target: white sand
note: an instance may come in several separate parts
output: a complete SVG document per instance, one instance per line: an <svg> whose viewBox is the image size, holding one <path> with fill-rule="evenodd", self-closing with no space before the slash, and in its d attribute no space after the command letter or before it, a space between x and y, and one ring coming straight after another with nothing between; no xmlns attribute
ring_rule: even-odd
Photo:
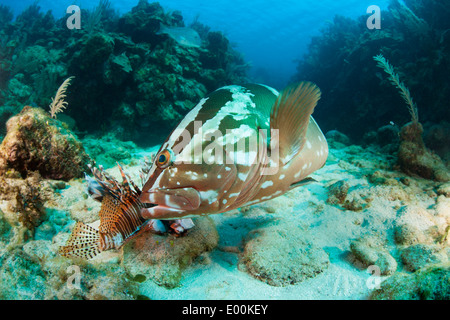
<svg viewBox="0 0 450 320"><path fill-rule="evenodd" d="M165 289L148 280L141 285L141 293L153 299L366 299L374 285L381 281L383 277L373 277L366 269L359 269L350 263L348 259L350 242L364 234L380 234L391 242L389 235L400 201L390 201L383 197L375 198L367 209L357 212L346 210L336 205L330 205L325 202L328 197L326 185L344 179L355 190L371 187L364 175L386 165L387 161L383 156L377 155L382 161L378 161L372 153L349 155L348 150L332 150L329 162L313 176L319 182L293 190L287 194L260 205L254 205L243 213L236 210L230 213L211 216L216 222L220 237L219 246L242 246L242 239L251 231L275 220L289 230L301 232L301 228L307 228L313 237L314 243L326 251L330 259L330 265L328 269L314 278L296 284L283 287L274 287L254 278L244 271L238 268L238 255L234 253L224 252L217 249L209 255L209 263L195 263L185 270L180 286L174 289ZM359 159L371 167L361 168L350 163L353 157ZM262 209L269 207L276 213L269 213ZM361 147L356 150L362 152Z"/></svg>
<svg viewBox="0 0 450 320"><path fill-rule="evenodd" d="M436 205L437 195L423 190L437 185L425 180L408 177L412 186L407 189L397 180L404 175L391 169L394 162L394 157L380 154L373 150L354 146L339 149L331 149L327 165L312 176L317 182L291 191L282 196L261 204L217 215L210 216L215 221L220 238L218 248L197 260L185 269L180 285L172 290L156 285L150 278L140 285L140 293L152 299L328 299L366 299L373 288L387 277L372 276L367 269L354 261L350 252L350 243L361 237L374 236L382 242L387 250L399 261L397 249L393 235L394 224L399 211L407 205L414 205L427 210ZM292 233L308 231L313 243L324 250L329 255L330 265L323 273L299 283L282 287L275 287L253 277L242 268L238 267L239 254L220 250L223 246L234 246L243 249L245 237L253 231L275 223ZM358 211L346 210L342 204L328 204L328 186L338 181L345 181L349 187L347 200L368 206ZM81 186L80 182L73 182L71 188L67 189L66 205L80 206L80 203L71 203L72 193L79 194ZM391 178L395 183L373 184L368 177L378 170L385 177ZM125 166L125 171L138 183L138 165ZM117 167L107 171L119 179ZM273 243L273 250L277 250L277 243ZM401 262L397 271L402 271ZM81 215L93 214L88 211Z"/></svg>

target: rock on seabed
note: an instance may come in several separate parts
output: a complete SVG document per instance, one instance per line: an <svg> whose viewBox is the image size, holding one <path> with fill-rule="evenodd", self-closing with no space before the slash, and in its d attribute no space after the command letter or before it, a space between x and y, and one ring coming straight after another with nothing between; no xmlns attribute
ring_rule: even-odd
<svg viewBox="0 0 450 320"><path fill-rule="evenodd" d="M330 263L328 255L323 249L318 247L308 238L308 234L302 230L294 228L286 230L286 229L276 225L255 230L252 234L251 238L246 242L244 251L241 257L241 267L251 274L254 277L274 286L284 286L301 282L309 278L312 278L326 270Z"/></svg>
<svg viewBox="0 0 450 320"><path fill-rule="evenodd" d="M153 280L158 284L169 288L173 288L179 285L182 277L182 271L193 262L195 258L206 252L210 251L217 246L219 237L214 223L210 217L200 217L193 220L195 227L189 231L188 235L179 237L152 234L148 233L142 235L124 247L123 265L128 273L133 277L142 275Z"/></svg>

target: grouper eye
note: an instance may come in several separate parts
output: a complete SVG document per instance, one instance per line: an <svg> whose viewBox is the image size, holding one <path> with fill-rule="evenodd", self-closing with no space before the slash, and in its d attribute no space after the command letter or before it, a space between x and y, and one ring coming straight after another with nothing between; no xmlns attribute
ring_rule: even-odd
<svg viewBox="0 0 450 320"><path fill-rule="evenodd" d="M166 168L173 163L172 155L170 151L171 150L165 149L158 154L156 158L156 164L158 167L163 169Z"/></svg>

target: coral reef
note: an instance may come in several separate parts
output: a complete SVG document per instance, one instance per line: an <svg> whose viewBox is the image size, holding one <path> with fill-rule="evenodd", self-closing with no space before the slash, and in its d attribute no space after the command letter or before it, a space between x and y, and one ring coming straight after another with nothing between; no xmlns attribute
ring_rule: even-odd
<svg viewBox="0 0 450 320"><path fill-rule="evenodd" d="M50 13L43 14L36 3L12 21L6 16L4 23L0 24L0 55L0 64L5 66L0 83L0 128L8 117L19 112L23 105L48 106L59 85L70 75L76 77L67 91L67 101L71 107L64 112L76 121L78 130L102 134L111 127L120 139L139 141L147 145L169 133L170 129L208 92L226 84L245 82L247 66L240 55L232 49L224 35L219 32L211 32L197 20L192 27L199 29L204 44L199 48L184 47L165 35L158 34L160 23L174 27L185 27L181 12L165 12L159 3L150 3L146 0L141 0L132 10L119 17L105 0L92 12L82 12L88 20L80 30L67 30L64 18L56 21Z"/></svg>
<svg viewBox="0 0 450 320"><path fill-rule="evenodd" d="M44 207L44 202L52 191L48 189L48 186L44 185L40 176L37 172L31 174L25 179L18 177L14 177L14 172L9 172L8 177L0 176L0 209L2 212L2 220L13 230L9 237L8 246L9 248L22 244L33 236L36 227L38 227L46 217L46 211Z"/></svg>
<svg viewBox="0 0 450 320"><path fill-rule="evenodd" d="M98 220L99 203L88 197L82 176L91 157L118 178L116 162L124 163L132 181L138 181L141 159L156 150L138 147L139 143L155 145L205 93L225 84L245 81L246 64L221 32L211 31L197 20L189 26L198 32L202 40L201 48L185 47L158 31L161 23L171 27L185 27L180 11L165 12L159 4L142 0L130 11L119 17L107 0L102 0L93 11L82 11L88 20L82 30L67 30L64 19L55 21L51 13L42 13L35 3L13 21L11 11L0 4L0 125L7 123L0 135L5 137L0 147L0 299L212 299L342 298L373 299L449 299L450 191L448 160L448 102L449 22L435 12L449 13L437 0L404 0L407 6L393 0L389 10L383 14L383 30L361 31L362 18L357 21L339 17L311 44L310 53L299 65L299 76L318 83L324 93L315 117L325 128L330 150L327 165L312 176L317 182L267 202L214 216L197 218L193 229L185 236L142 234L120 249L104 252L91 261L63 258L57 254L59 246L64 245L75 222L94 223ZM410 88L419 107L421 124L411 97L402 90L410 108L399 107L403 102L371 59L380 52L391 59L398 68L397 87ZM75 76L65 95L70 106L54 120L46 110L59 85L70 76ZM380 268L381 289L372 289L366 285L371 276L367 271L374 266ZM80 272L79 283L72 277ZM364 140L364 146L351 145Z"/></svg>
<svg viewBox="0 0 450 320"><path fill-rule="evenodd" d="M413 95L420 111L420 119L423 124L437 125L450 117L449 99L450 95L450 82L448 77L450 56L450 48L448 44L449 28L445 17L450 13L450 9L437 0L411 0L403 2L392 0L388 10L382 12L382 28L378 30L370 30L365 28L367 16L361 16L357 20L338 16L323 29L321 34L312 40L307 54L299 61L297 74L294 78L295 81L306 79L313 81L320 87L323 93L319 108L315 112L315 117L325 131L336 129L346 134L359 143L366 132L375 130L390 123L402 125L409 121L408 109L401 107L401 96L394 97L396 88L387 88L387 80L384 74L373 62L372 57L381 53L390 60L397 69L398 74Z"/></svg>
<svg viewBox="0 0 450 320"><path fill-rule="evenodd" d="M11 118L7 124L7 134L0 146L0 173L3 174L9 170L13 169L20 173L25 178L30 171L38 171L43 178L67 180L74 178L82 177L84 172L87 171L87 165L89 158L77 137L60 122L50 118L48 114L39 108L34 108L26 106L18 115Z"/></svg>

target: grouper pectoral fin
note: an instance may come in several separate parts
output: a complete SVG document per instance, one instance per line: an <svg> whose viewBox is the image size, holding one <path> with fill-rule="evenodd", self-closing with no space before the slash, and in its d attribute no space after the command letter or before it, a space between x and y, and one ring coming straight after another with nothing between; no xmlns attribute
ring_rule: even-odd
<svg viewBox="0 0 450 320"><path fill-rule="evenodd" d="M278 130L278 141L279 159L284 164L288 163L304 146L306 139L306 135L311 115L321 95L320 89L314 84L310 82L302 82L299 84L290 86L280 93L272 108L270 119L270 123L271 129Z"/></svg>
<svg viewBox="0 0 450 320"><path fill-rule="evenodd" d="M291 190L295 188L309 184L315 182L317 182L318 181L312 178L308 177L300 181L294 183L290 185L289 190Z"/></svg>

